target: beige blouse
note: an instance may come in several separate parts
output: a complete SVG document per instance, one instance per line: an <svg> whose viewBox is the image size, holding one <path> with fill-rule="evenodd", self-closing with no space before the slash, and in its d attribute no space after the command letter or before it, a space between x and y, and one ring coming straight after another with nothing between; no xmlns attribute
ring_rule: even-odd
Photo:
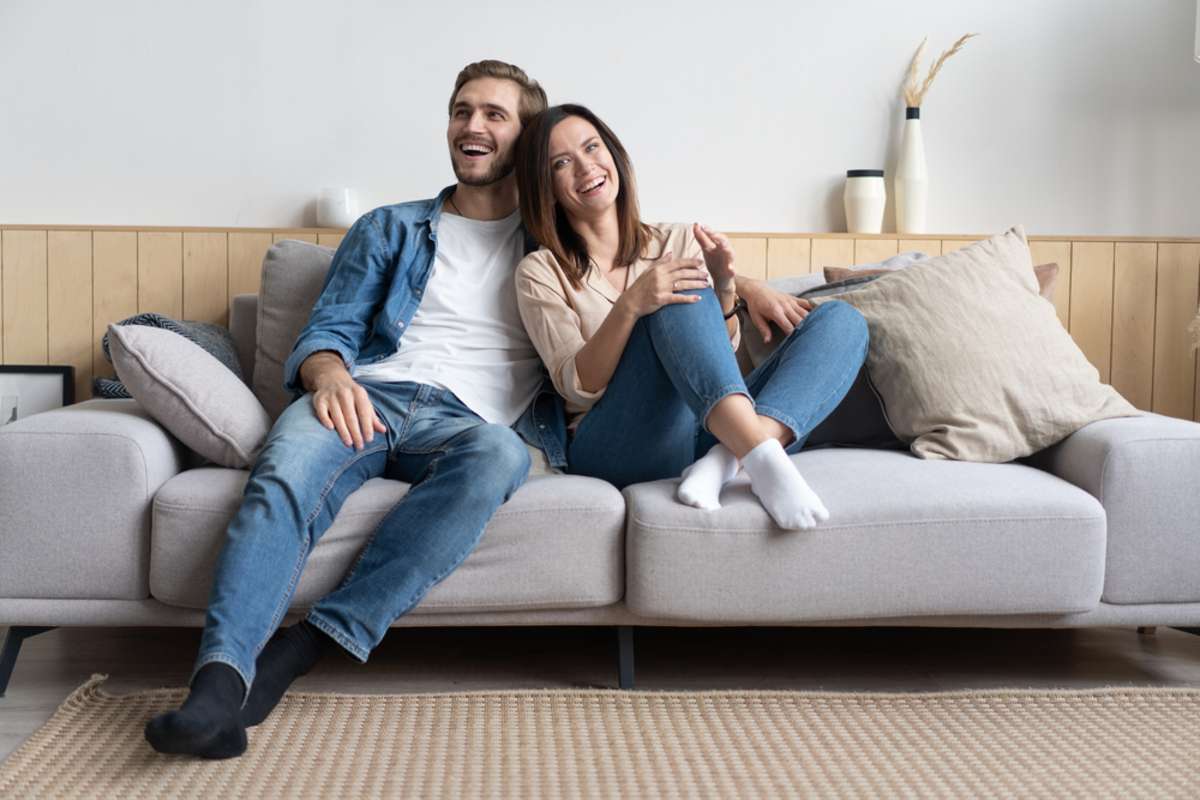
<svg viewBox="0 0 1200 800"><path fill-rule="evenodd" d="M525 328L544 363L558 392L565 398L569 428L575 428L585 413L603 396L604 388L591 393L582 388L575 365L575 356L595 333L618 300L620 293L596 268L589 270L580 289L574 287L550 250L543 248L526 256L518 265L515 282L520 313ZM630 286L648 269L659 254L669 249L677 258L703 258L702 251L689 224L660 224L651 226L659 238L650 245L648 254L631 265L627 273L625 287ZM740 329L735 325L730 347L736 349L740 340Z"/></svg>

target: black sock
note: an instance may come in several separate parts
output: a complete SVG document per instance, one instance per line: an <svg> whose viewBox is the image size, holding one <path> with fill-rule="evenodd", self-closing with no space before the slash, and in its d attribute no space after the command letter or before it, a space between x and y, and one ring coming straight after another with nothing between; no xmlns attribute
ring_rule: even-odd
<svg viewBox="0 0 1200 800"><path fill-rule="evenodd" d="M201 668L194 678L189 695L180 709L158 715L147 723L144 732L148 741L159 752L195 755L207 758L227 758L240 755L246 748L246 733L240 719L239 708L243 694L243 681L235 669L221 662L212 662Z"/></svg>
<svg viewBox="0 0 1200 800"><path fill-rule="evenodd" d="M333 639L305 619L297 624L279 631L266 645L256 661L256 673L251 690L241 717L243 724L247 727L255 726L265 720L279 702L293 681L308 672L323 655L339 647Z"/></svg>

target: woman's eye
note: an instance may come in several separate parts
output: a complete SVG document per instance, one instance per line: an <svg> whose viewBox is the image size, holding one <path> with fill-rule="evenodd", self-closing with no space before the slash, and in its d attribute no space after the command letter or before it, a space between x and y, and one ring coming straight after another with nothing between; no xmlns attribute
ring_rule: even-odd
<svg viewBox="0 0 1200 800"><path fill-rule="evenodd" d="M567 161L566 159L559 159L554 161L552 165L552 169L558 169L566 165Z"/></svg>
<svg viewBox="0 0 1200 800"><path fill-rule="evenodd" d="M586 149L587 152L590 152L598 148L598 143L594 142L588 145Z"/></svg>

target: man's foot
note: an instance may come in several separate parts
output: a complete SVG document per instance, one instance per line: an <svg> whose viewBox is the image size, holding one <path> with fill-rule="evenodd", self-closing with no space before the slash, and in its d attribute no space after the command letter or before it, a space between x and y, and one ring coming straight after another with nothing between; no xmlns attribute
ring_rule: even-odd
<svg viewBox="0 0 1200 800"><path fill-rule="evenodd" d="M777 439L770 438L751 450L742 460L742 465L750 479L751 490L758 497L769 514L780 527L786 529L810 529L829 518L829 512L798 471Z"/></svg>
<svg viewBox="0 0 1200 800"><path fill-rule="evenodd" d="M682 475L683 479L677 491L677 499L684 504L706 510L720 509L719 497L723 486L735 477L739 468L738 461L731 451L722 444L716 444L702 457L683 471Z"/></svg>
<svg viewBox="0 0 1200 800"><path fill-rule="evenodd" d="M219 662L206 664L197 672L188 697L180 709L158 715L147 723L144 730L145 737L155 750L162 753L185 754L214 759L221 759L239 756L245 751L247 744L246 731L240 719L239 708L244 690L241 676L229 665Z"/></svg>
<svg viewBox="0 0 1200 800"><path fill-rule="evenodd" d="M297 624L281 630L267 643L256 662L256 673L247 702L241 713L241 723L247 727L252 727L264 721L280 701L292 682L309 671L328 650L337 646L336 642L305 619Z"/></svg>

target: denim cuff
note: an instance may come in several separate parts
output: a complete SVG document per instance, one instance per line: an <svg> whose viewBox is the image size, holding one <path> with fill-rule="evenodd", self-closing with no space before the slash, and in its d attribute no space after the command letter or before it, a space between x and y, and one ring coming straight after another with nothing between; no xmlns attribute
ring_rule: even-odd
<svg viewBox="0 0 1200 800"><path fill-rule="evenodd" d="M215 652L198 657L197 661L188 680L188 686L191 686L199 670L210 663L223 663L235 670L243 682L243 694L239 710L245 707L253 679L253 673L249 678L232 657L220 652Z"/></svg>

